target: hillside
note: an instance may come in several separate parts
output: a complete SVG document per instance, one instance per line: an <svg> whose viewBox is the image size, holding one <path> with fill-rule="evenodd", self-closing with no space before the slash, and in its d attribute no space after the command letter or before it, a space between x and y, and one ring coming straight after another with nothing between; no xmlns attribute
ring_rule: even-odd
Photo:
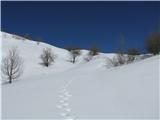
<svg viewBox="0 0 160 120"><path fill-rule="evenodd" d="M5 56L8 49L15 46L24 60L24 72L22 77L10 84L5 84L2 80L2 118L5 119L64 119L68 120L81 119L125 119L123 118L131 119L135 118L142 119L158 119L159 111L158 112L159 103L158 105L159 87L159 80L158 76L159 72L158 68L159 64L159 56L155 56L126 65L115 67L105 67L111 65L106 60L107 57L112 58L114 54L101 53L88 63L83 59L87 54L88 50L82 50L82 55L78 59L78 61L74 64L68 61L69 59L69 53L67 50L59 48L43 43L37 44L37 42L29 40L25 40L13 38L13 35L2 32L1 36L2 48L2 56ZM40 55L44 47L50 47L56 55L56 62L48 68L41 65Z"/></svg>

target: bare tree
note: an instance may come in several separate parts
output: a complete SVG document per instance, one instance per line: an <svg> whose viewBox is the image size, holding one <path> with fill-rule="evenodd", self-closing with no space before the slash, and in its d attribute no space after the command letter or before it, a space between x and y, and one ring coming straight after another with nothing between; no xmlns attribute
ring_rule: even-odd
<svg viewBox="0 0 160 120"><path fill-rule="evenodd" d="M129 50L128 48L127 55L128 58L127 63L130 63L134 61L137 54L138 56L140 54L138 50L139 49L134 48L130 48Z"/></svg>
<svg viewBox="0 0 160 120"><path fill-rule="evenodd" d="M100 50L99 49L96 45L92 45L92 46L89 51L86 57L84 57L84 60L88 62L91 60L92 60L93 56L94 56L98 55Z"/></svg>
<svg viewBox="0 0 160 120"><path fill-rule="evenodd" d="M80 49L74 49L76 50L71 50L70 52L71 58L71 62L74 63L76 62L76 59L81 53Z"/></svg>
<svg viewBox="0 0 160 120"><path fill-rule="evenodd" d="M7 56L4 58L2 58L2 63L1 70L3 74L3 77L7 78L9 81L9 83L12 83L13 80L16 79L22 75L23 71L23 61L21 57L20 57L16 48L13 48L9 50Z"/></svg>
<svg viewBox="0 0 160 120"><path fill-rule="evenodd" d="M158 54L159 54L160 50L160 33L159 32L155 32L157 33L154 33L147 39L146 44L146 48L150 54L151 53L155 55Z"/></svg>
<svg viewBox="0 0 160 120"><path fill-rule="evenodd" d="M42 61L42 64L47 67L50 65L51 65L52 62L54 62L56 56L55 56L50 48L44 48L42 53L40 57Z"/></svg>

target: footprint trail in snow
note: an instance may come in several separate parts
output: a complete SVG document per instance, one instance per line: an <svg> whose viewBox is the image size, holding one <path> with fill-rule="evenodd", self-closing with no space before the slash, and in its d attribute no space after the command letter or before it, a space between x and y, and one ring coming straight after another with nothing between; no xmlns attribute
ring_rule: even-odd
<svg viewBox="0 0 160 120"><path fill-rule="evenodd" d="M69 82L65 84L63 88L58 92L60 92L58 98L59 96L59 106L58 104L57 108L60 109L60 116L65 120L75 120L74 116L73 118L71 107L69 103L69 100L72 96L67 89L67 88L71 83L73 81L69 81Z"/></svg>

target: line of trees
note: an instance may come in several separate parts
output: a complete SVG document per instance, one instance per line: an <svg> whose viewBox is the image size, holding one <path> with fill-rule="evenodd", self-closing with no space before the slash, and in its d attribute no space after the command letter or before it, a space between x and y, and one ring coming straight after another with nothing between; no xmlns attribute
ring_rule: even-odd
<svg viewBox="0 0 160 120"><path fill-rule="evenodd" d="M81 51L82 50L78 47L76 47L72 46L72 47L65 48L69 51L70 55L70 60L69 61L73 63L75 63L80 55L82 54ZM95 56L98 55L100 50L99 49L96 45L95 45L91 46L91 47L87 55L84 59L87 61L90 61L94 55Z"/></svg>
<svg viewBox="0 0 160 120"><path fill-rule="evenodd" d="M113 65L113 66L117 66L125 64L132 63L136 58L136 56L140 54L139 50L136 48L131 48L127 50L126 49L125 43L125 39L123 35L121 33L120 45L119 43L120 48L115 57L112 58L114 59L110 59L110 60ZM155 32L151 34L146 40L144 44L145 48L149 54L156 55L160 53L160 32Z"/></svg>
<svg viewBox="0 0 160 120"><path fill-rule="evenodd" d="M22 75L23 71L23 60L19 55L19 54L18 50L14 47L10 49L9 49L6 56L3 59L2 57L1 65L2 77L8 80L9 83L13 83L11 82L16 79ZM137 58L135 57L141 53L135 48L131 48L126 51L125 48L125 39L123 35L121 35L120 44L119 43L120 48L115 57L112 58L114 59L110 59L110 60L113 65L113 66L117 66L125 64L131 63ZM147 40L145 42L145 47L148 52L149 53L155 55L159 54L160 52L160 33L158 32L151 34ZM55 62L56 56L52 50L51 48L44 48L40 56L41 61L43 66L48 67L53 63ZM68 51L70 56L69 61L73 63L73 64L77 62L78 58L82 53L81 54L81 49L78 47L72 47L74 46L66 48ZM92 45L87 55L87 57L83 58L87 61L93 60L92 59L93 57L99 54L100 50L96 45ZM43 41L40 39L39 40L37 43L37 45L39 41Z"/></svg>

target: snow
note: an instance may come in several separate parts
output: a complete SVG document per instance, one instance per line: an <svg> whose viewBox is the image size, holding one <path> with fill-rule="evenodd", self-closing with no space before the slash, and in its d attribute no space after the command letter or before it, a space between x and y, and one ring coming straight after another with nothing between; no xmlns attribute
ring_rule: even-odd
<svg viewBox="0 0 160 120"><path fill-rule="evenodd" d="M69 63L69 51L43 43L38 44L34 41L28 40L19 40L15 38L10 34L2 32L1 36L2 48L2 56L5 56L8 49L14 46L18 48L20 55L24 60L24 65L25 67L23 76L11 84L4 84L4 80L2 86L2 119L60 119L71 120L84 119L97 119L95 120L105 119L158 119L159 115L159 76L159 72L158 68L159 64L159 56L152 57L129 64L117 67L112 67L110 62L107 61L107 57L112 59L115 54L111 53L102 53L94 57L91 61L87 62L83 59L87 56L87 50L82 50L82 55L77 60L75 64ZM41 65L40 55L44 47L50 47L57 56L54 64L47 68Z"/></svg>

